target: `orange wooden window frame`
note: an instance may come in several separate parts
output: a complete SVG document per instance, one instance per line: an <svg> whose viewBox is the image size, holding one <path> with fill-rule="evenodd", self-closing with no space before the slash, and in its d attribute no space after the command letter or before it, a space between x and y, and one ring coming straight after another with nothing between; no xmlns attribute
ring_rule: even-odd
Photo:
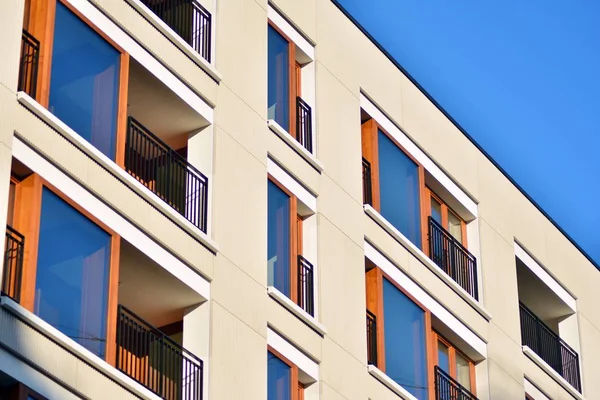
<svg viewBox="0 0 600 400"><path fill-rule="evenodd" d="M467 389L475 396L477 395L476 390L476 384L475 365L472 360L454 346L450 341L446 339L436 331L432 329L432 343L434 351L433 353L434 365L439 365L439 359L438 346L440 342L448 347L448 352L450 371L449 375L453 378L457 380L456 361L456 353L460 354L469 364L470 383L471 387Z"/></svg>
<svg viewBox="0 0 600 400"><path fill-rule="evenodd" d="M116 327L118 300L118 288L120 249L120 236L113 231L93 215L88 212L39 175L34 173L20 182L16 185L15 208L14 218L15 224L15 229L25 236L26 240L24 251L24 256L21 287L21 306L34 313L35 295L35 288L39 242L39 234L41 218L42 194L45 187L111 236L108 291L107 298L106 351L106 361L114 366L116 351Z"/></svg>
<svg viewBox="0 0 600 400"><path fill-rule="evenodd" d="M301 88L301 72L300 70L301 66L296 61L296 44L272 21L268 19L268 25L280 34L288 43L288 67L289 103L289 131L290 135L297 139L296 124L297 113L296 106L296 97L300 96Z"/></svg>
<svg viewBox="0 0 600 400"><path fill-rule="evenodd" d="M292 400L304 400L304 386L299 380L299 370L297 366L286 357L276 350L269 346L268 347L268 352L272 353L276 357L290 367L291 371L290 384L291 389L290 398Z"/></svg>
<svg viewBox="0 0 600 400"><path fill-rule="evenodd" d="M381 213L379 170L378 137L379 130L385 135L411 160L417 165L419 178L419 200L422 250L427 253L428 233L427 218L428 216L426 210L429 210L426 194L425 175L425 170L423 166L379 124L372 117L361 125L362 156L370 163L371 169L372 201L374 209Z"/></svg>
<svg viewBox="0 0 600 400"><path fill-rule="evenodd" d="M415 298L389 276L378 267L369 261L368 262L370 269L366 274L367 309L376 315L377 333L377 368L384 372L386 371L384 326L385 326L384 314L383 291L383 278L392 284L411 301L421 309L425 315L425 340L428 389L429 397L432 400L435 398L434 393L434 376L433 372L434 360L434 354L430 340L429 332L432 332L430 311L425 307Z"/></svg>
<svg viewBox="0 0 600 400"><path fill-rule="evenodd" d="M43 107L48 108L49 104L52 58L56 5L58 1L72 12L120 53L118 100L117 109L117 124L115 154L115 163L124 168L125 143L127 124L127 105L129 74L129 54L69 3L61 0L27 0L24 18L24 26L40 43L40 52L38 70L37 92L34 97Z"/></svg>
<svg viewBox="0 0 600 400"><path fill-rule="evenodd" d="M436 194L428 187L426 186L427 217L432 215L432 211L431 199L435 199L441 206L442 225L444 229L449 230L449 225L448 214L450 213L454 215L460 222L461 226L461 243L466 249L467 246L466 222L455 212Z"/></svg>
<svg viewBox="0 0 600 400"><path fill-rule="evenodd" d="M298 201L295 195L290 191L281 183L275 178L269 174L267 179L274 184L287 195L290 197L290 258L289 262L290 268L290 299L296 303L298 300L298 255L302 255L303 238L302 240L303 230L303 219L298 213Z"/></svg>

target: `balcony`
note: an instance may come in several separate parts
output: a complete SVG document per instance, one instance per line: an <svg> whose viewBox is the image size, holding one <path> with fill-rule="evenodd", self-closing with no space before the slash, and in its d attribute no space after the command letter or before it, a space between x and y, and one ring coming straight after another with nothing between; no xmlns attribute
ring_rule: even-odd
<svg viewBox="0 0 600 400"><path fill-rule="evenodd" d="M207 226L208 178L193 166L189 162L140 123L134 117L129 117L125 149L125 170L180 214L202 231L206 233Z"/></svg>
<svg viewBox="0 0 600 400"><path fill-rule="evenodd" d="M210 13L196 0L141 0L141 2L155 14L209 63L211 62L211 29L212 19Z"/></svg>
<svg viewBox="0 0 600 400"><path fill-rule="evenodd" d="M312 134L312 112L311 108L299 95L296 99L296 139L309 153L313 153Z"/></svg>
<svg viewBox="0 0 600 400"><path fill-rule="evenodd" d="M31 97L35 99L37 87L38 65L39 61L40 45L39 41L25 30L23 30L22 36L20 66L18 80L18 91L24 91Z"/></svg>
<svg viewBox="0 0 600 400"><path fill-rule="evenodd" d="M376 316L368 310L366 312L367 340L367 361L368 365L373 365L377 367L378 363L377 356L377 331Z"/></svg>
<svg viewBox="0 0 600 400"><path fill-rule="evenodd" d="M6 230L4 257L4 267L1 291L1 295L6 295L10 297L18 303L20 300L20 291L23 262L25 240L24 236L14 229L7 225Z"/></svg>
<svg viewBox="0 0 600 400"><path fill-rule="evenodd" d="M520 303L520 313L522 344L529 347L533 351L553 369L578 391L581 392L581 383L579 367L579 356L566 342L527 307L522 303Z"/></svg>
<svg viewBox="0 0 600 400"><path fill-rule="evenodd" d="M476 258L459 242L435 220L430 215L428 224L429 256L434 263L438 266L476 300L478 300L478 288Z"/></svg>
<svg viewBox="0 0 600 400"><path fill-rule="evenodd" d="M459 383L436 365L434 368L435 379L434 383L435 387L435 400L478 400L477 398Z"/></svg>
<svg viewBox="0 0 600 400"><path fill-rule="evenodd" d="M298 255L298 306L311 316L314 317L314 270L313 265L302 256Z"/></svg>
<svg viewBox="0 0 600 400"><path fill-rule="evenodd" d="M203 362L197 357L160 331L120 304L118 311L116 368L137 381L164 399L172 400L179 399L201 400L203 391Z"/></svg>
<svg viewBox="0 0 600 400"><path fill-rule="evenodd" d="M363 156L362 161L363 185L363 204L373 205L372 196L372 179L371 164Z"/></svg>

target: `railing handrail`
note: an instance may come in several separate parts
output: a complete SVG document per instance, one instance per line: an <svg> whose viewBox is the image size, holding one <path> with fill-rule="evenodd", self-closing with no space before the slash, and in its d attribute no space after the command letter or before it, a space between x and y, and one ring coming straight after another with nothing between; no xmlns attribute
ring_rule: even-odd
<svg viewBox="0 0 600 400"><path fill-rule="evenodd" d="M460 248L469 258L475 262L476 262L476 259L474 255L459 241L448 231L439 223L431 216L428 216L429 220L431 224L432 224L437 228L439 228L444 235L445 236L450 240L452 241L452 244L454 244Z"/></svg>
<svg viewBox="0 0 600 400"><path fill-rule="evenodd" d="M578 353L569 345L556 333L545 323L522 302L519 302L520 308L536 321L535 322L551 335L555 339L569 351L569 352L578 357Z"/></svg>
<svg viewBox="0 0 600 400"><path fill-rule="evenodd" d="M363 200L364 204L372 205L372 179L371 172L372 174L371 165L369 161L363 157L362 159L363 173Z"/></svg>
<svg viewBox="0 0 600 400"><path fill-rule="evenodd" d="M367 333L367 363L377 366L378 362L377 341L377 318L375 314L370 311L371 310L366 309ZM373 337L369 337L369 331L372 336ZM368 352L370 348L371 352Z"/></svg>
<svg viewBox="0 0 600 400"><path fill-rule="evenodd" d="M6 227L6 228L12 235L17 236L17 237L21 243L23 243L25 239L25 236L19 232L11 226L7 224Z"/></svg>
<svg viewBox="0 0 600 400"><path fill-rule="evenodd" d="M296 109L297 113L296 118L296 134L298 142L309 152L312 153L313 151L312 134L312 109L310 105L303 99L299 95L296 98ZM300 116L300 110L302 110L305 112L307 121L304 121L304 125L302 123ZM302 126L306 127L306 132L301 132ZM305 138L301 137L304 133Z"/></svg>
<svg viewBox="0 0 600 400"><path fill-rule="evenodd" d="M148 328L147 330L150 331L158 336L160 340L163 340L176 349L179 350L187 356L191 356L202 368L203 366L203 360L202 360L194 354L172 339L165 334L159 329L146 321L130 310L119 303L118 308L118 315L126 314L134 318L139 324Z"/></svg>
<svg viewBox="0 0 600 400"><path fill-rule="evenodd" d="M25 36L27 40L33 42L33 45L38 48L40 47L40 43L38 39L36 38L26 30L24 29L22 29L22 33L24 37Z"/></svg>
<svg viewBox="0 0 600 400"><path fill-rule="evenodd" d="M298 260L298 303L305 299L308 304L300 304L298 305L305 310L309 315L314 316L314 266L305 258L300 254L297 256ZM307 269L307 293L305 293L306 299L300 298L301 292L301 288L302 282L301 277L303 277L303 269Z"/></svg>
<svg viewBox="0 0 600 400"><path fill-rule="evenodd" d="M444 379L445 379L459 391L462 395L466 396L471 400L478 400L476 396L474 395L466 388L437 365L434 365L434 372L436 376L435 382L436 390L440 389L437 387L438 383L437 376L440 375ZM452 396L452 400L460 400L462 397L453 398ZM436 397L437 399L437 392ZM445 400L447 399L442 399Z"/></svg>
<svg viewBox="0 0 600 400"><path fill-rule="evenodd" d="M200 171L193 165L157 136L132 116L128 116L129 121L142 131L171 155L175 160L179 162L185 166L190 170L202 178L208 183L208 178Z"/></svg>

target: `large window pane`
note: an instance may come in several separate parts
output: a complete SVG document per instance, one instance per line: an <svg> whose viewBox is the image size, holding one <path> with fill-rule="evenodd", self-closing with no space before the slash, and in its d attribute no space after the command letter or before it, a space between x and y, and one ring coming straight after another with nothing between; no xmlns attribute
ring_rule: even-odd
<svg viewBox="0 0 600 400"><path fill-rule="evenodd" d="M268 118L273 119L283 128L289 131L289 113L290 109L289 98L290 94L289 81L289 42L279 34L273 27L269 25L268 30Z"/></svg>
<svg viewBox="0 0 600 400"><path fill-rule="evenodd" d="M42 198L34 310L41 318L97 355L104 358L105 353L108 284L111 236L46 188L44 188Z"/></svg>
<svg viewBox="0 0 600 400"><path fill-rule="evenodd" d="M57 1L50 84L49 110L108 157L114 160L115 152L115 141L117 122L118 94L120 53L61 3Z"/></svg>
<svg viewBox="0 0 600 400"><path fill-rule="evenodd" d="M278 358L270 352L268 352L268 400L291 400L291 367Z"/></svg>
<svg viewBox="0 0 600 400"><path fill-rule="evenodd" d="M428 392L426 340L426 333L425 312L385 278L383 282L384 311L385 362L386 374L393 380L419 399L424 400L428 399Z"/></svg>
<svg viewBox="0 0 600 400"><path fill-rule="evenodd" d="M290 245L290 197L275 184L269 180L268 185L268 285L275 287L284 294L289 297L291 295L290 286Z"/></svg>
<svg viewBox="0 0 600 400"><path fill-rule="evenodd" d="M387 137L388 136L379 130L378 137L380 198L381 214L397 229L417 246L421 248L420 200L419 193L419 175L418 166Z"/></svg>

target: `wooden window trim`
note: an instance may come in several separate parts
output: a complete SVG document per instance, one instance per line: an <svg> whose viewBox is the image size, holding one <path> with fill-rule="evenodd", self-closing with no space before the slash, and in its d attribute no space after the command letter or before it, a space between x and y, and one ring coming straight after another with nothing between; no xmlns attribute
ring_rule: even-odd
<svg viewBox="0 0 600 400"><path fill-rule="evenodd" d="M384 319L383 288L383 279L385 279L395 286L396 288L425 313L425 342L426 352L425 356L426 362L427 376L429 399L433 400L435 398L434 391L434 376L433 372L434 360L434 352L429 339L429 332L432 332L431 317L431 312L411 294L408 292L391 277L380 268L373 264L373 268L366 272L367 300L367 309L376 315L377 322L377 356L378 368L384 372L386 371L385 362L385 340L384 329L385 323Z"/></svg>
<svg viewBox="0 0 600 400"><path fill-rule="evenodd" d="M118 283L120 262L120 236L101 221L67 196L39 175L34 173L19 183L16 188L15 205L15 228L26 237L21 287L21 305L28 310L33 313L35 300L35 288L39 242L43 188L45 187L74 209L111 236L107 304L106 343L106 361L113 365L115 364L116 350L116 326L118 302Z"/></svg>
<svg viewBox="0 0 600 400"><path fill-rule="evenodd" d="M62 0L32 0L29 4L29 14L23 18L27 21L27 29L40 43L40 54L39 59L36 100L45 108L49 108L49 102L52 59L56 5L58 1L77 16L83 22L120 53L117 116L117 126L115 138L115 163L124 169L125 142L127 127L127 108L129 73L129 54L105 33L95 25L72 5Z"/></svg>
<svg viewBox="0 0 600 400"><path fill-rule="evenodd" d="M290 270L290 299L297 304L298 298L298 255L303 253L301 248L302 240L300 236L302 229L301 219L298 213L298 200L296 196L280 182L270 174L268 174L268 180L270 181L290 197L290 258L289 262Z"/></svg>
<svg viewBox="0 0 600 400"><path fill-rule="evenodd" d="M476 389L476 384L475 365L473 361L448 340L436 331L432 329L432 342L434 351L433 360L435 365L439 365L438 350L438 341L443 343L449 348L449 354L450 376L455 379L457 379L456 362L456 355L457 353L469 362L469 371L471 387L467 389L475 396L477 396Z"/></svg>
<svg viewBox="0 0 600 400"><path fill-rule="evenodd" d="M427 255L428 251L428 219L429 201L426 195L425 174L425 170L421 163L413 156L391 135L373 118L371 118L361 124L362 151L363 157L371 164L371 174L372 196L373 208L381 213L379 171L378 136L378 131L380 131L397 146L399 150L417 165L419 178L419 197L421 232L421 248Z"/></svg>
<svg viewBox="0 0 600 400"><path fill-rule="evenodd" d="M290 400L304 400L304 387L299 380L299 370L297 366L286 357L275 349L268 345L268 352L270 352L287 365L291 368L291 375L290 379L291 387Z"/></svg>
<svg viewBox="0 0 600 400"><path fill-rule="evenodd" d="M444 229L449 230L449 223L448 216L451 212L460 222L461 226L461 233L462 239L461 244L467 249L467 239L466 222L454 211L434 192L430 188L426 186L425 190L426 190L427 213L427 217L431 216L432 214L431 198L434 198L441 206L442 221L442 225ZM426 254L428 254L428 247L427 250Z"/></svg>
<svg viewBox="0 0 600 400"><path fill-rule="evenodd" d="M297 140L296 123L297 114L296 105L296 97L301 95L300 94L299 86L300 82L297 77L296 67L300 66L296 61L296 45L273 21L269 19L267 24L270 26L282 36L288 43L288 68L289 104L289 134Z"/></svg>

